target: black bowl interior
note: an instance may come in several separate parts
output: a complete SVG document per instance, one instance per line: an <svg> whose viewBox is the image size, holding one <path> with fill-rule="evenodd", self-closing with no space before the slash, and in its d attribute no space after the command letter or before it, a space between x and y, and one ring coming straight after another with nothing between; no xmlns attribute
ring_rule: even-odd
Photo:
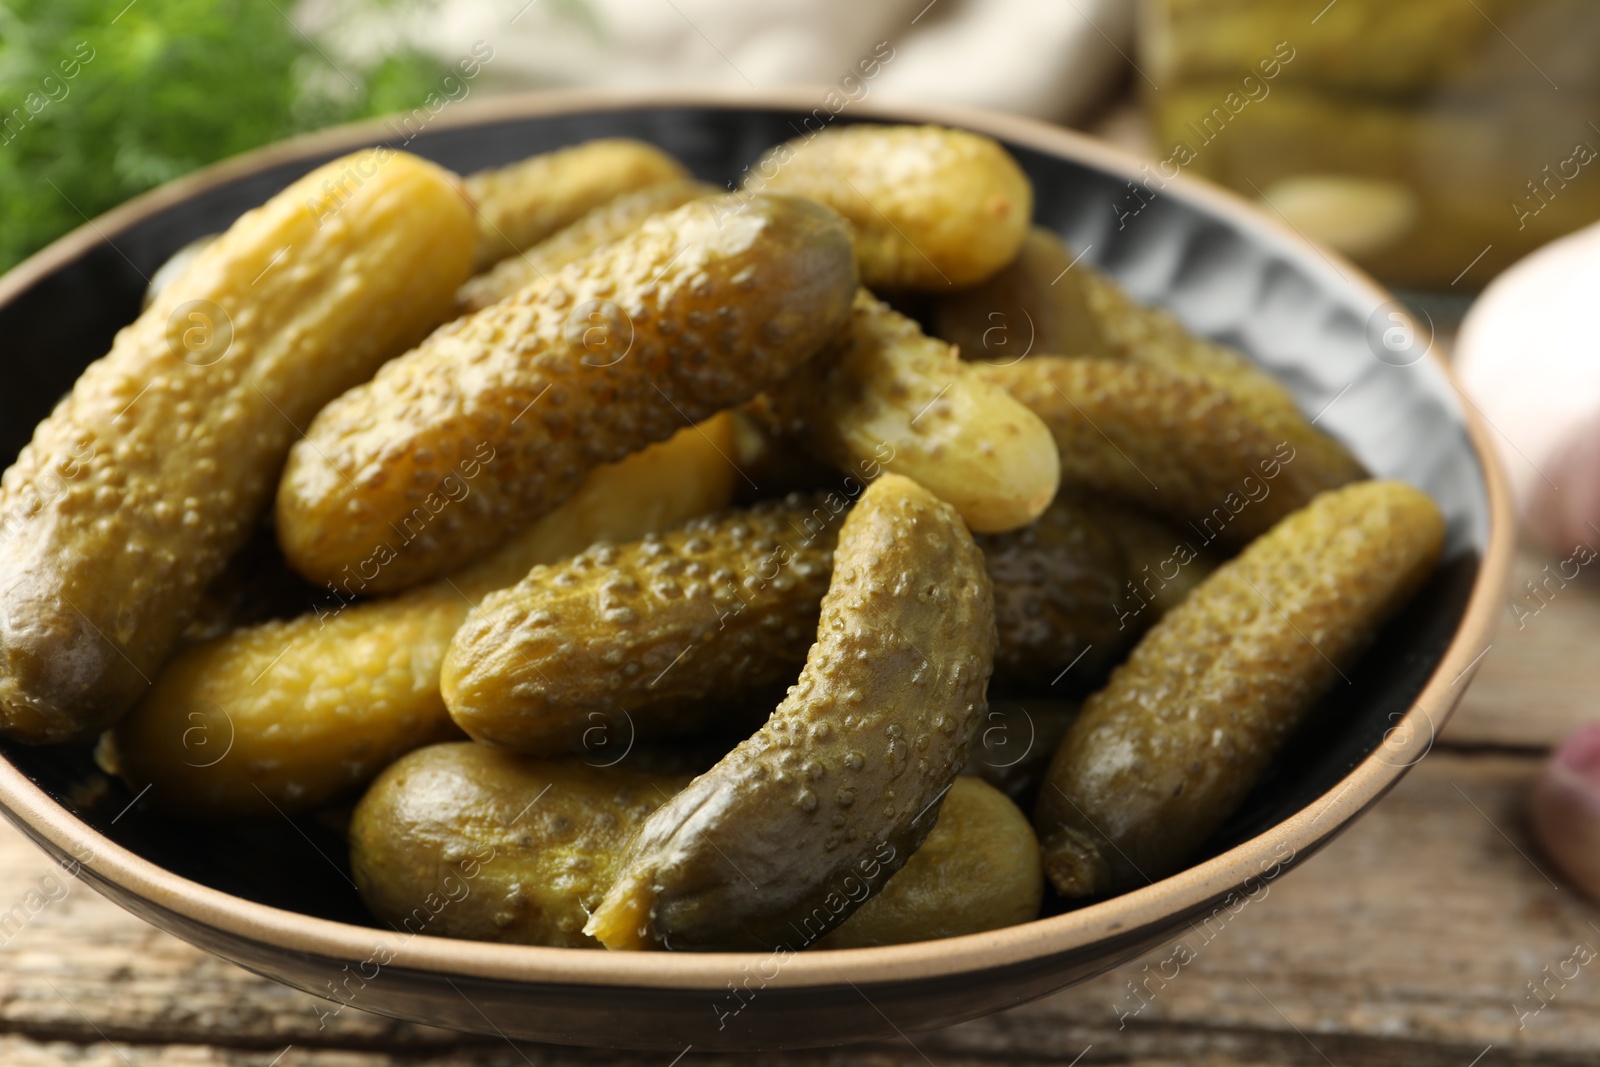
<svg viewBox="0 0 1600 1067"><path fill-rule="evenodd" d="M1448 557L1409 609L1387 627L1356 671L1325 700L1239 813L1209 842L1210 856L1259 833L1304 807L1380 746L1437 666L1461 618L1488 539L1490 503L1449 382L1430 360L1402 367L1378 360L1366 337L1371 308L1332 261L1318 261L1292 242L1217 214L1152 181L1135 194L1126 177L1014 143L1010 148L1035 182L1037 222L1060 232L1089 262L1106 269L1141 299L1170 308L1198 332L1237 347L1276 373L1320 424L1349 443L1376 474L1408 480L1430 492L1450 519ZM0 395L0 456L13 457L87 364L106 352L116 331L136 316L147 278L176 250L198 236L213 233L337 152L279 164L227 182L114 232L0 307L4 391ZM96 769L89 749L2 745L5 757L97 831L183 877L243 898L328 919L371 924L350 883L336 818L281 819L222 829L198 827L166 818ZM389 141L463 173L596 137L629 135L662 145L707 181L733 184L766 147L799 133L805 113L770 109L665 106L503 120L430 130L410 141Z"/></svg>

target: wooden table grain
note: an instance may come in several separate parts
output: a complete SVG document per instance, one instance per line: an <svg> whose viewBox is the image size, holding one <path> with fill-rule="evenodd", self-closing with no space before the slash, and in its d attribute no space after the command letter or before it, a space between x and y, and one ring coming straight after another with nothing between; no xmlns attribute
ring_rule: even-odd
<svg viewBox="0 0 1600 1067"><path fill-rule="evenodd" d="M680 1066L758 1062L776 1067L955 1066L989 1064L1265 1065L1454 1067L1600 1063L1600 959L1564 982L1546 980L1580 949L1600 950L1600 909L1575 895L1530 843L1522 813L1525 791L1548 747L1589 717L1600 686L1600 586L1573 583L1530 616L1509 608L1478 677L1430 755L1379 805L1327 848L1271 886L1209 939L1182 937L1194 958L1168 981L1158 966L1173 945L1075 988L999 1015L878 1045L783 1055L685 1057ZM508 1067L666 1063L672 1057L562 1049L465 1036L348 1010L324 1019L321 1001L247 973L146 925L62 873L17 832L0 826L0 912L14 917L0 929L0 1065L307 1067ZM1525 550L1507 596L1508 604L1547 560Z"/></svg>

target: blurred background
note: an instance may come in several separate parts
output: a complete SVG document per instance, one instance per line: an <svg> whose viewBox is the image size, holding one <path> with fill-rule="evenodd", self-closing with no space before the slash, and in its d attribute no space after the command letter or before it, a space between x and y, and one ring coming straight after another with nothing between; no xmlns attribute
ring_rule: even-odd
<svg viewBox="0 0 1600 1067"><path fill-rule="evenodd" d="M512 91L578 87L835 85L875 48L890 58L864 94L985 106L1094 130L1148 157L1156 174L1204 175L1258 201L1307 235L1339 248L1392 285L1433 296L1474 290L1531 249L1600 217L1600 182L1587 176L1599 145L1600 5L1584 0L785 0L761 5L705 0L2 0L0 13L0 268L8 267L68 229L139 192L219 158L329 124ZM459 78L457 62L469 54L482 61L477 77Z"/></svg>

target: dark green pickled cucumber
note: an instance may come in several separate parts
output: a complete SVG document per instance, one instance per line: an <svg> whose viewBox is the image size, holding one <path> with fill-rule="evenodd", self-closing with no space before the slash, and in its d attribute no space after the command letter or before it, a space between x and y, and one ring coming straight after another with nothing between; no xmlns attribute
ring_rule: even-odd
<svg viewBox="0 0 1600 1067"><path fill-rule="evenodd" d="M1184 537L1182 531L1116 499L1065 489L1035 524L1010 533L978 536L994 590L999 638L995 662L994 690L1066 696L1091 689L1149 627L1215 568L1215 558Z"/></svg>
<svg viewBox="0 0 1600 1067"><path fill-rule="evenodd" d="M888 474L869 487L844 523L814 645L798 682L763 727L646 821L630 843L614 884L584 930L612 948L702 950L801 948L833 930L907 861L928 834L983 715L995 641L992 597L981 554L953 509L907 478Z"/></svg>
<svg viewBox="0 0 1600 1067"><path fill-rule="evenodd" d="M1001 636L995 659L996 684L1009 683L1031 689L1044 688L1070 668L1080 677L1097 677L1133 639L1119 624L1117 607L1126 577L1125 557L1118 543L1096 523L1091 512L1071 495L1061 495L1034 524L1010 533L977 536L994 589L997 630Z"/></svg>
<svg viewBox="0 0 1600 1067"><path fill-rule="evenodd" d="M934 334L959 348L962 358L1004 365L1031 354L1107 357L1119 355L1108 344L1087 302L1081 280L1072 276L1073 272L1091 269L1079 262L1061 239L1049 231L1033 226L1012 263L980 285L934 297L931 315Z"/></svg>
<svg viewBox="0 0 1600 1067"><path fill-rule="evenodd" d="M1146 635L1104 689L1091 696L1055 754L1035 812L1048 877L1061 894L1077 898L1124 891L1176 872L1243 800L1281 744L1308 709L1354 662L1384 620L1406 602L1432 569L1441 551L1445 523L1428 496L1400 482L1366 481L1319 495L1217 570Z"/></svg>

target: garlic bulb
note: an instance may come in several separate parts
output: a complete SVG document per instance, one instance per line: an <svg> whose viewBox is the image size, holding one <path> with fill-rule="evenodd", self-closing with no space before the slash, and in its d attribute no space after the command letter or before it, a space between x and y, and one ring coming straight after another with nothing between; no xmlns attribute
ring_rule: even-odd
<svg viewBox="0 0 1600 1067"><path fill-rule="evenodd" d="M1600 547L1600 223L1546 245L1496 278L1473 305L1461 326L1454 363L1464 392L1487 420L1506 469L1524 527L1550 550L1566 555L1580 545Z"/></svg>

